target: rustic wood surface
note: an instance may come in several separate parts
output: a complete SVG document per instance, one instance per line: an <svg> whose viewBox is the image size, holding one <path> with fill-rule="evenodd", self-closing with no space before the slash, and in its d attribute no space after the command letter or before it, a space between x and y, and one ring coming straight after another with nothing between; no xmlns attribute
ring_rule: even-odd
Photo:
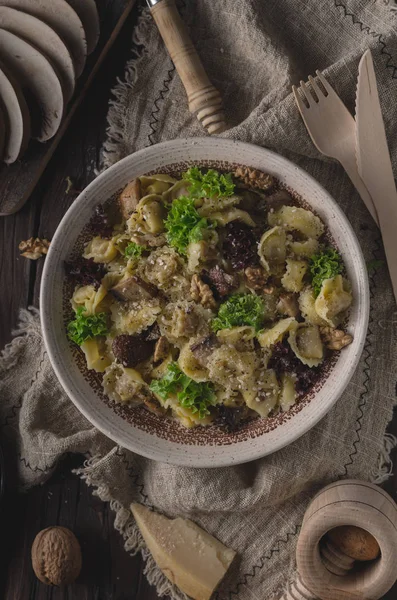
<svg viewBox="0 0 397 600"><path fill-rule="evenodd" d="M87 58L86 66L81 76L77 79L75 92L72 99L65 108L63 121L56 135L45 144L31 140L25 153L20 160L10 165L0 164L0 215L8 215L20 209L30 196L33 190L61 140L75 113L85 96L92 82L114 42L125 20L135 4L136 0L101 0L98 5L101 27L101 34L96 48Z"/></svg>
<svg viewBox="0 0 397 600"><path fill-rule="evenodd" d="M0 598L6 600L155 600L158 596L145 580L141 556L131 557L124 551L121 537L113 528L113 515L108 505L93 496L86 484L70 473L71 468L81 464L82 457L66 457L50 481L24 495L16 493L11 482L0 516L1 536ZM105 132L107 107L111 88L115 83L116 77L122 75L124 65L130 54L131 31L136 15L135 9L130 16L79 110L73 119L69 130L61 142L31 198L21 211L11 216L0 218L0 348L11 339L11 331L17 321L18 309L33 304L37 305L42 262L33 262L19 257L18 244L21 240L38 235L51 239L62 216L75 197L75 192L85 187L94 177L94 169L99 163L99 154ZM49 588L38 582L33 573L30 560L30 547L37 532L43 528L56 524L72 528L83 545L83 571L77 583L64 589ZM397 499L397 471L385 487ZM397 585L384 599L395 600L397 596ZM72 179L74 190L67 194L67 178ZM397 433L397 415L389 431Z"/></svg>

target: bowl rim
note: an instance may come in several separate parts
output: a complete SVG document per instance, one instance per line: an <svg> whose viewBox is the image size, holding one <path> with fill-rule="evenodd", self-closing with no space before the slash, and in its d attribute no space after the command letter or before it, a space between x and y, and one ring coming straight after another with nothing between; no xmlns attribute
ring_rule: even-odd
<svg viewBox="0 0 397 600"><path fill-rule="evenodd" d="M252 461L273 453L291 444L313 428L331 409L342 395L356 370L365 345L369 319L370 299L368 277L366 266L359 241L348 219L330 193L313 177L295 163L273 151L255 144L211 136L213 137L180 138L149 146L128 155L104 171L97 177L81 192L68 209L61 220L53 237L44 265L40 289L40 314L44 342L51 364L58 379L65 392L85 418L100 431L119 445L147 458L175 465L201 468L230 466ZM291 166L305 178L309 187L313 186L327 198L327 202L347 229L356 249L359 264L355 264L355 271L360 271L363 279L363 311L361 315L361 327L359 333L355 332L355 341L357 345L357 351L344 378L337 382L335 392L330 400L322 406L308 424L292 432L288 440L275 441L271 449L256 452L253 456L242 459L231 458L226 452L195 462L187 462L184 457L168 459L158 448L142 448L138 443L124 440L122 432L111 431L104 423L104 418L88 411L76 395L71 392L57 360L50 328L46 327L49 295L47 291L51 286L51 272L59 261L57 250L58 241L62 238L64 225L95 188L111 173L122 171L125 164L150 154L153 150L164 150L164 156L168 149L189 144L199 145L204 142L208 144L217 140L231 147L237 145L242 148L260 150L265 156L276 157L278 161ZM171 159L168 163L164 160L164 165L173 164ZM192 162L200 162L200 159L191 159ZM132 429L135 425L129 424Z"/></svg>

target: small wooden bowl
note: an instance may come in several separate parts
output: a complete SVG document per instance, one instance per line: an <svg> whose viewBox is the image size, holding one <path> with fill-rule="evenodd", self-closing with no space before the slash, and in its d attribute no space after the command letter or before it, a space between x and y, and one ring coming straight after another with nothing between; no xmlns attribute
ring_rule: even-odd
<svg viewBox="0 0 397 600"><path fill-rule="evenodd" d="M314 595L323 600L375 600L381 598L393 585L397 576L397 506L387 493L380 488L367 482L345 480L328 485L314 498L307 511L304 518L296 552L298 573L305 587ZM343 575L336 575L327 569L321 556L320 543L324 535L331 530L342 525L350 525L364 529L370 533L380 546L380 554L377 559L360 565L359 569L354 567Z"/></svg>

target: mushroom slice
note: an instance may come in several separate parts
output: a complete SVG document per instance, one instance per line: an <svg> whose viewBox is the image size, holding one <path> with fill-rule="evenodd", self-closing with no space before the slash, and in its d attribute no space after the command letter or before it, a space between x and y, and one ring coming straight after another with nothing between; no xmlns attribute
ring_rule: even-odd
<svg viewBox="0 0 397 600"><path fill-rule="evenodd" d="M76 76L80 76L84 68L87 54L87 44L84 29L81 21L71 6L64 0L0 0L0 5L14 8L34 16L49 25L64 41L73 59Z"/></svg>
<svg viewBox="0 0 397 600"><path fill-rule="evenodd" d="M41 123L36 124L36 130L32 135L40 141L46 141L55 135L59 127L63 113L63 95L59 80L53 68L46 58L31 45L10 32L0 29L0 54L4 63L21 86L23 90L27 89L38 105L41 113ZM31 115L35 107L32 102L28 103Z"/></svg>
<svg viewBox="0 0 397 600"><path fill-rule="evenodd" d="M124 219L128 220L129 218L135 210L141 198L141 187L140 183L139 178L135 178L133 181L129 182L125 188L121 192L118 200L121 212Z"/></svg>
<svg viewBox="0 0 397 600"><path fill-rule="evenodd" d="M74 92L75 80L75 74L72 59L68 49L57 33L42 21L31 15L6 6L0 6L0 28L10 32L30 43L47 57L55 69L59 78L63 91L65 102L69 100Z"/></svg>
<svg viewBox="0 0 397 600"><path fill-rule="evenodd" d="M151 284L144 281L139 277L134 275L128 278L121 280L116 286L112 287L109 291L119 302L127 302L132 301L134 302L155 297L158 293L157 288Z"/></svg>
<svg viewBox="0 0 397 600"><path fill-rule="evenodd" d="M87 43L87 50L89 54L96 48L100 33L100 25L99 16L95 0L66 0L70 6L74 9L81 21L85 31Z"/></svg>
<svg viewBox="0 0 397 600"><path fill-rule="evenodd" d="M15 162L25 150L30 138L30 117L28 108L23 94L17 82L13 80L11 76L0 68L0 96L4 110L7 124L7 135L4 153L4 161L8 164Z"/></svg>

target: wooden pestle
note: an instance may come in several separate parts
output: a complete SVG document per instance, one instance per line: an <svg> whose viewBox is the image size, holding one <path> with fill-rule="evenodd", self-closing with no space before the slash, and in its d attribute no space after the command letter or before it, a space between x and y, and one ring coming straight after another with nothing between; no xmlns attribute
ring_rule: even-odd
<svg viewBox="0 0 397 600"><path fill-rule="evenodd" d="M345 480L329 485L317 494L306 511L296 549L297 576L281 600L378 600L387 593L397 579L397 506L390 496L380 488L370 483L351 480Z"/></svg>
<svg viewBox="0 0 397 600"><path fill-rule="evenodd" d="M153 17L173 62L184 86L188 97L189 112L196 113L197 117L210 134L218 134L226 129L225 116L222 106L222 99L219 92L211 83L190 38L187 28L180 16L174 0L147 0Z"/></svg>

